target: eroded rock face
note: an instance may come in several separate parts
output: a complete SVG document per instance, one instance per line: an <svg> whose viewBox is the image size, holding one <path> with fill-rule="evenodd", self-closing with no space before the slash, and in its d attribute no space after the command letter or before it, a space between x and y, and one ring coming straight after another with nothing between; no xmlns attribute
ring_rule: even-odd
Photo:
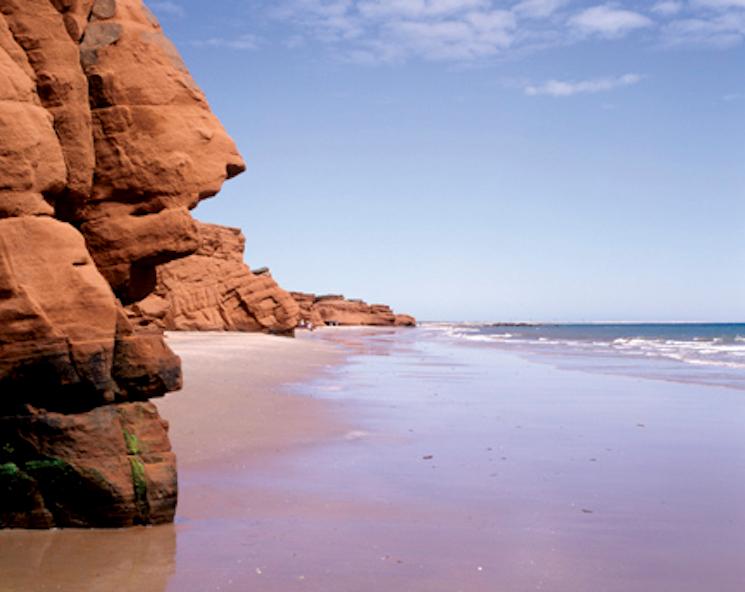
<svg viewBox="0 0 745 592"><path fill-rule="evenodd" d="M192 253L199 247L198 230L188 211L202 199L215 195L226 179L242 172L245 166L232 141L210 110L205 98L192 79L173 45L165 38L156 20L140 0L96 0L80 48L80 60L90 88L96 169L90 198L69 215L82 223L80 227L98 267L124 302L139 300L155 287L155 269L157 265Z"/></svg>
<svg viewBox="0 0 745 592"><path fill-rule="evenodd" d="M302 325L319 326L325 325L338 326L407 326L412 327L416 325L416 320L410 315L395 314L388 305L376 304L370 304L358 299L346 299L341 295L328 295L318 296L311 294L299 292L292 292L292 295L299 304L301 311L300 317Z"/></svg>
<svg viewBox="0 0 745 592"><path fill-rule="evenodd" d="M314 306L316 299L316 295L311 293L297 292L291 292L291 295L297 303L300 309L299 320L300 325L304 327L319 327L326 324L318 309Z"/></svg>
<svg viewBox="0 0 745 592"><path fill-rule="evenodd" d="M175 460L167 434L168 427L151 402L101 406L87 413L67 414L36 410L22 416L0 418L0 433L6 434L3 448L0 452L0 478L3 484L3 503L0 509L0 521L7 527L46 528L62 525L76 527L118 527L172 521L177 495Z"/></svg>
<svg viewBox="0 0 745 592"><path fill-rule="evenodd" d="M147 400L181 388L180 360L167 347L160 332L121 305L144 299L156 286L156 266L193 253L200 246L199 231L188 210L216 193L225 180L246 168L236 149L155 20L140 0L0 0L0 193L0 527L115 526L172 521L176 500L176 471L165 424Z"/></svg>
<svg viewBox="0 0 745 592"><path fill-rule="evenodd" d="M251 271L244 261L245 239L240 229L196 222L201 243L196 254L159 266L157 287L150 295L126 308L132 318L146 326L153 325L169 330L184 331L260 331L278 334L292 335L296 327L316 327L328 325L416 326L415 318L407 315L397 315L387 305L370 305L360 300L348 300L340 295L317 296L313 294L298 292L288 293L279 286L266 268Z"/></svg>
<svg viewBox="0 0 745 592"><path fill-rule="evenodd" d="M150 296L130 307L137 317L143 317L170 330L217 331L260 331L281 334L291 334L298 323L299 307L290 294L280 288L266 269L252 272L244 261L245 238L239 229L197 222L201 245L196 254L158 267L158 286Z"/></svg>

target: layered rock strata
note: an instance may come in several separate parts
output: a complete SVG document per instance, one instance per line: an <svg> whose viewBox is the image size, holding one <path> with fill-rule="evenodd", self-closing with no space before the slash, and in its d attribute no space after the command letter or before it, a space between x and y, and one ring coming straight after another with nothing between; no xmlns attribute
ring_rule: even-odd
<svg viewBox="0 0 745 592"><path fill-rule="evenodd" d="M299 307L291 295L279 287L266 268L253 271L244 263L245 238L239 229L197 222L201 243L197 252L186 258L173 261L158 268L156 289L150 296L130 307L136 315L170 330L217 331L260 331L279 334L291 334L298 323Z"/></svg>
<svg viewBox="0 0 745 592"><path fill-rule="evenodd" d="M216 194L224 180L244 170L243 161L156 21L140 0L0 0L0 191L0 527L122 526L172 521L177 493L175 460L168 441L167 426L148 399L181 388L180 361L165 344L162 334L121 306L144 299L156 286L156 266L193 253L199 246L199 230L188 212L202 199Z"/></svg>
<svg viewBox="0 0 745 592"><path fill-rule="evenodd" d="M412 327L416 325L416 321L413 316L394 313L388 305L378 304L370 304L358 299L346 299L341 295L329 295L317 296L313 294L298 292L291 292L300 307L300 315L301 325L314 327L326 325L335 326L403 326Z"/></svg>
<svg viewBox="0 0 745 592"><path fill-rule="evenodd" d="M324 326L325 322L319 311L314 305L316 299L316 295L311 293L297 292L291 292L291 295L297 303L299 307L299 326L310 328Z"/></svg>
<svg viewBox="0 0 745 592"><path fill-rule="evenodd" d="M226 331L263 332L291 336L297 327L317 327L330 325L393 326L416 326L416 320L408 315L395 314L388 305L375 304L371 305L361 300L348 300L340 295L317 296L313 294L298 292L286 292L275 281L266 267L253 270L244 262L245 238L240 229L211 224L196 222L200 245L195 254L158 266L156 287L147 297L128 306L127 311L132 321L144 327L151 326L173 331Z"/></svg>

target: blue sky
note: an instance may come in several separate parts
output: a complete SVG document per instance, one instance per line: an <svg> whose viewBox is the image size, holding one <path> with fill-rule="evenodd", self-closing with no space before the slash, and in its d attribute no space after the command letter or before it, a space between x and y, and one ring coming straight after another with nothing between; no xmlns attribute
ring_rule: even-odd
<svg viewBox="0 0 745 592"><path fill-rule="evenodd" d="M479 320L745 320L745 0L621 1L604 3L581 0L222 0L150 0L150 4L248 162L248 172L228 183L218 197L200 205L195 214L202 220L242 227L247 238L247 262L254 267L268 265L284 288L322 293L335 292L388 304L424 319Z"/></svg>

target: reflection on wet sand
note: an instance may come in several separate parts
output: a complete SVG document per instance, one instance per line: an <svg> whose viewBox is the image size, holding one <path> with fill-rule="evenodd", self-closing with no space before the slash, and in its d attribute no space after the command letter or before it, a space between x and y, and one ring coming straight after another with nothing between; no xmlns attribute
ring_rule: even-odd
<svg viewBox="0 0 745 592"><path fill-rule="evenodd" d="M176 530L173 525L122 530L0 531L0 592L90 591L145 592L163 592L174 571L176 548Z"/></svg>

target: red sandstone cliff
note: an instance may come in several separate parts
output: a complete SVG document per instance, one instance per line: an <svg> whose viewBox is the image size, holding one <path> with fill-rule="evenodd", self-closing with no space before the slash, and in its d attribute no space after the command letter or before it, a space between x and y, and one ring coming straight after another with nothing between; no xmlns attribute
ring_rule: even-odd
<svg viewBox="0 0 745 592"><path fill-rule="evenodd" d="M144 325L152 324L170 330L197 331L260 331L279 334L292 334L296 327L334 325L413 326L417 323L412 316L395 314L387 305L370 305L360 300L347 300L342 296L320 296L297 292L288 293L279 286L265 268L254 272L244 263L245 238L239 229L197 222L200 246L194 254L159 266L157 270L157 284L152 294L126 308L136 321Z"/></svg>
<svg viewBox="0 0 745 592"><path fill-rule="evenodd" d="M330 295L318 296L311 294L299 292L291 292L300 307L300 319L302 323L317 326L329 325L340 326L416 326L416 320L411 315L395 314L388 305L376 304L371 305L359 299L349 300L340 295Z"/></svg>
<svg viewBox="0 0 745 592"><path fill-rule="evenodd" d="M158 267L158 282L153 294L131 307L135 313L151 320L170 330L221 331L261 331L291 335L298 322L299 307L293 298L278 286L266 269L254 273L244 262L245 238L239 229L197 222L201 244L194 255Z"/></svg>
<svg viewBox="0 0 745 592"><path fill-rule="evenodd" d="M302 314L315 324L413 325L413 318L393 314L388 307L338 298L292 297L278 287L267 271L251 272L242 260L243 238L239 230L195 223L189 212L200 201L217 193L225 180L244 171L244 163L175 50L141 0L0 0L0 199L0 527L121 526L167 522L174 518L177 494L176 467L167 434L168 428L149 399L181 388L180 360L167 347L160 328L291 331Z"/></svg>
<svg viewBox="0 0 745 592"><path fill-rule="evenodd" d="M176 468L165 425L148 399L181 387L180 360L168 349L161 334L124 311L122 305L141 300L155 289L157 266L193 253L199 246L199 230L188 212L202 199L215 194L225 180L245 169L242 159L153 16L140 0L0 0L0 185L0 527L113 526L171 521L176 506Z"/></svg>
<svg viewBox="0 0 745 592"><path fill-rule="evenodd" d="M299 322L302 326L319 327L325 325L325 322L319 311L314 305L316 299L316 295L311 293L297 292L291 292L291 296L295 299L300 309L299 316Z"/></svg>

